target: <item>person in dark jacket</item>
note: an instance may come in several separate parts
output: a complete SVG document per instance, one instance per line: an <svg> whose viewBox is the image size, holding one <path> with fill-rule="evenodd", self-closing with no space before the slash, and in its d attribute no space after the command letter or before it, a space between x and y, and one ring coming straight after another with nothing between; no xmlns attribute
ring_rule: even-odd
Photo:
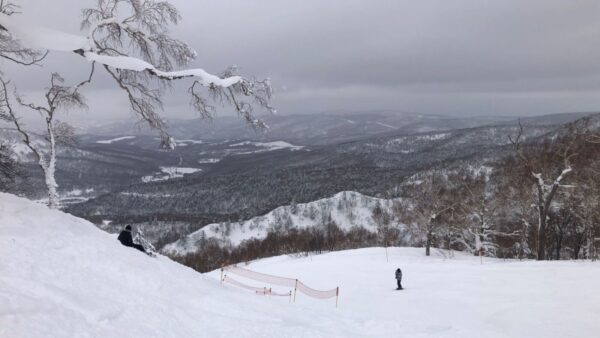
<svg viewBox="0 0 600 338"><path fill-rule="evenodd" d="M400 268L398 268L395 273L395 277L397 281L397 290L401 290L403 289L401 284L402 276L402 272Z"/></svg>
<svg viewBox="0 0 600 338"><path fill-rule="evenodd" d="M133 242L132 233L131 234L132 229L130 225L127 225L123 231L119 234L118 239L121 243L122 245L135 248L142 252L146 253L146 251L142 245L136 244Z"/></svg>

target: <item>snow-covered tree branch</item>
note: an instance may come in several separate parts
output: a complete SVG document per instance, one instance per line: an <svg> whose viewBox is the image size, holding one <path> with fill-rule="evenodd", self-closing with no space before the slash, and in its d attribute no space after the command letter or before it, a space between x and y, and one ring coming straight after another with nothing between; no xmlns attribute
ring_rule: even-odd
<svg viewBox="0 0 600 338"><path fill-rule="evenodd" d="M24 43L36 48L58 51L69 51L77 53L90 62L102 65L119 88L123 90L129 99L131 110L161 134L162 146L166 148L173 148L174 144L168 134L166 124L159 113L162 108L162 100L165 89L171 86L172 81L187 79L192 80L187 90L191 97L191 105L203 118L212 118L215 108L211 101L230 106L250 125L255 128L262 128L266 125L254 115L256 106L271 112L275 111L270 102L273 91L269 79L261 80L239 76L236 67L229 67L219 75L214 75L200 68L187 68L196 56L196 52L185 43L171 37L168 29L170 25L176 25L181 18L178 10L167 1L144 0L98 0L95 7L84 9L81 28L88 31L87 37L72 35L23 22L10 15L0 14L0 30L12 39L19 38Z"/></svg>
<svg viewBox="0 0 600 338"><path fill-rule="evenodd" d="M536 164L525 151L522 143L523 133L523 127L519 120L519 131L515 138L509 136L509 139L513 146L515 152L533 179L537 193L535 201L538 215L537 244L538 242L537 255L537 260L546 260L546 233L549 210L552 202L565 177L570 174L573 170L571 166L571 158L576 155L571 148L567 145L555 153L562 163L561 169L556 173L550 179L544 178L542 171L550 171L551 164L545 163L540 163ZM548 177L553 174L547 174Z"/></svg>
<svg viewBox="0 0 600 338"><path fill-rule="evenodd" d="M7 31L4 26L0 25L0 58L2 58L21 65L33 65L39 63L47 56L48 52L41 52L34 49L23 47L16 38ZM0 0L0 15L7 16L11 16L18 13L19 7L15 4L5 0Z"/></svg>

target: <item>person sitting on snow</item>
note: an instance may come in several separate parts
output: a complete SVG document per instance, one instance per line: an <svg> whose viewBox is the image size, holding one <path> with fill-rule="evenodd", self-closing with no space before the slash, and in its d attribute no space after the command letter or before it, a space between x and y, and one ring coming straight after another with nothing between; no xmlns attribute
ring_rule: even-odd
<svg viewBox="0 0 600 338"><path fill-rule="evenodd" d="M142 252L146 253L146 251L142 245L136 244L133 242L132 233L131 234L132 229L131 225L127 225L123 231L119 234L118 239L121 243L122 245L135 248Z"/></svg>
<svg viewBox="0 0 600 338"><path fill-rule="evenodd" d="M400 268L398 268L395 273L395 277L397 281L397 290L401 290L403 289L401 284L402 276L402 272Z"/></svg>

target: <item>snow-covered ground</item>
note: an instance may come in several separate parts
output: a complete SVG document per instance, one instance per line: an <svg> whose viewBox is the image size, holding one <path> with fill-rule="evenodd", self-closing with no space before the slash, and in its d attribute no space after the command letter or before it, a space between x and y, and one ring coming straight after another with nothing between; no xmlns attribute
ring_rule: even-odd
<svg viewBox="0 0 600 338"><path fill-rule="evenodd" d="M96 143L101 144L112 144L112 143L121 141L134 139L137 137L133 136L122 136L124 137L120 137L107 140L100 140L96 141Z"/></svg>
<svg viewBox="0 0 600 338"><path fill-rule="evenodd" d="M231 143L230 147L253 146L254 146L260 149L252 151L237 153L240 154L244 154L259 153L264 152L284 149L288 149L292 151L300 150L304 148L304 146L300 146L294 145L284 141L261 142L246 141L232 144Z"/></svg>
<svg viewBox="0 0 600 338"><path fill-rule="evenodd" d="M217 163L222 159L216 158L204 158L197 161L200 164L212 164Z"/></svg>
<svg viewBox="0 0 600 338"><path fill-rule="evenodd" d="M198 168L180 167L160 167L161 172L146 176L142 177L141 181L146 182L160 181L177 178L180 178L187 174L192 174L203 170Z"/></svg>
<svg viewBox="0 0 600 338"><path fill-rule="evenodd" d="M175 140L177 147L184 147L190 145L196 145L203 144L205 143L201 140L186 139L184 140Z"/></svg>
<svg viewBox="0 0 600 338"><path fill-rule="evenodd" d="M335 308L335 300L313 300L299 293L294 304L285 298L260 296L233 286L219 284L219 271L203 275L161 256L153 258L120 245L114 236L101 231L88 222L11 195L0 193L0 337L562 337L595 337L600 330L600 295L597 291L600 269L597 262L522 262L485 259L483 266L477 258L458 254L451 260L437 252L431 257L424 257L423 249L403 248L388 248L389 263L382 248L362 249L305 257L276 257L251 263L247 268L261 272L296 278L317 289L340 287L339 308ZM403 268L405 291L395 291L394 269ZM255 286L263 285L237 278ZM273 288L279 291L288 291L280 287Z"/></svg>

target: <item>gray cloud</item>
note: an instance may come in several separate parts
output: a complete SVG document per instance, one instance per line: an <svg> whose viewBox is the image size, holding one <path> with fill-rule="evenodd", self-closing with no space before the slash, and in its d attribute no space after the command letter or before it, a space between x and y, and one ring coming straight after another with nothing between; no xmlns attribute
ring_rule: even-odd
<svg viewBox="0 0 600 338"><path fill-rule="evenodd" d="M329 110L388 109L424 113L480 115L493 114L529 115L554 112L599 110L600 104L600 23L597 19L600 2L569 0L504 0L500 1L462 0L451 1L439 0L408 1L308 0L298 1L264 0L255 1L239 0L204 1L175 0L185 20L172 31L174 35L190 43L198 52L197 65L215 73L232 64L239 65L243 73L271 77L279 90L274 102L281 114L316 112ZM80 8L96 1L55 0L51 1L23 0L23 12L46 25L71 32L78 32ZM44 69L31 70L3 64L10 74L18 74L18 86L33 94L43 88L49 70L59 71L72 81L79 80L88 65L76 55L54 54ZM122 95L104 76L99 76L87 92L91 104L85 120L111 118L119 114L128 116ZM178 85L167 101L167 116L193 116L183 86Z"/></svg>

